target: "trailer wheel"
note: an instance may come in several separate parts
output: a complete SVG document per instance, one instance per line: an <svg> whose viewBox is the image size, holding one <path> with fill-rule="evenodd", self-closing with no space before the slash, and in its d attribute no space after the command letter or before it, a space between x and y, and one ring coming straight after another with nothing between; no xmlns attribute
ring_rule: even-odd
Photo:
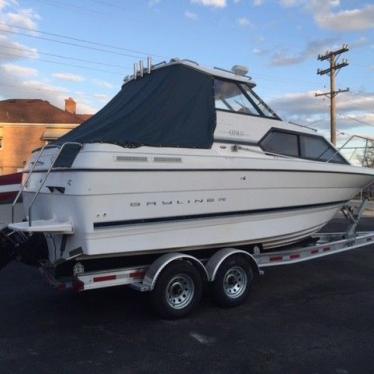
<svg viewBox="0 0 374 374"><path fill-rule="evenodd" d="M157 280L154 288L151 294L151 301L156 312L163 318L172 319L184 317L189 313L199 304L202 294L202 278L198 270L189 262L183 260L174 262L169 265L162 271Z"/></svg>
<svg viewBox="0 0 374 374"><path fill-rule="evenodd" d="M254 275L251 265L247 259L240 255L232 255L222 263L217 272L212 286L214 299L220 306L227 307L232 307L240 305L246 300L249 295L250 289L254 276Z"/></svg>

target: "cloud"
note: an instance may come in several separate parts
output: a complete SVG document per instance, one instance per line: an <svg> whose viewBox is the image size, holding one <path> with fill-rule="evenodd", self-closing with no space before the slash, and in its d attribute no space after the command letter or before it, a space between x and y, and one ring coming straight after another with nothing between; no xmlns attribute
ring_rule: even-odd
<svg viewBox="0 0 374 374"><path fill-rule="evenodd" d="M315 58L323 50L327 49L337 42L337 38L326 38L326 39L310 41L303 50L295 54L291 54L284 50L280 50L273 54L271 62L271 65L276 66L283 66L299 64L305 61L310 58Z"/></svg>
<svg viewBox="0 0 374 374"><path fill-rule="evenodd" d="M37 32L37 22L40 18L32 9L21 9L16 0L0 0L0 19L1 25L0 30L0 98L26 98L47 100L52 104L64 109L64 99L72 95L67 88L51 84L35 78L39 75L37 69L23 66L15 62L25 58L38 59L38 54L37 49L28 47L15 41L5 32L1 30L12 30L12 27L18 26L33 29L33 33ZM94 113L97 109L85 97L81 96L76 98L78 103L78 113Z"/></svg>
<svg viewBox="0 0 374 374"><path fill-rule="evenodd" d="M191 20L196 21L198 19L198 15L195 13L189 11L185 11L184 14L185 17Z"/></svg>
<svg viewBox="0 0 374 374"><path fill-rule="evenodd" d="M334 13L321 14L317 14L315 18L319 26L336 31L360 31L368 29L374 28L374 5L369 5L364 8L349 10L345 10Z"/></svg>
<svg viewBox="0 0 374 374"><path fill-rule="evenodd" d="M81 82L85 80L85 78L79 75L74 74L70 73L66 73L60 72L62 73L53 73L52 76L57 79L65 81L76 82Z"/></svg>
<svg viewBox="0 0 374 374"><path fill-rule="evenodd" d="M152 7L157 5L162 1L160 0L149 0L148 2L148 6Z"/></svg>
<svg viewBox="0 0 374 374"><path fill-rule="evenodd" d="M341 9L337 11L332 10L341 6L340 0L279 0L279 4L284 7L289 7L302 6L307 10L312 13L315 21L321 28L331 29L331 30L340 32L353 31L360 31L374 28L374 5L368 5L364 7L348 10Z"/></svg>
<svg viewBox="0 0 374 374"><path fill-rule="evenodd" d="M314 91L286 94L281 97L270 100L268 104L284 117L294 121L303 121L310 124L315 123L317 127L324 127L328 125L329 100L316 97ZM355 92L357 93L348 92L338 96L337 103L337 112L342 117L353 117L371 119L367 122L374 124L374 116L367 118L368 113L374 106L374 92ZM351 127L357 127L357 124L350 122L345 125ZM342 123L339 128L343 128Z"/></svg>
<svg viewBox="0 0 374 374"><path fill-rule="evenodd" d="M4 35L0 33L0 47L1 51L0 58L0 64L9 61L14 61L23 58L29 58L34 59L38 58L38 54L36 48L30 48L19 43L9 39Z"/></svg>
<svg viewBox="0 0 374 374"><path fill-rule="evenodd" d="M37 69L22 66L13 64L3 64L2 67L5 72L12 74L16 74L17 76L30 77L34 77L38 75L38 73Z"/></svg>
<svg viewBox="0 0 374 374"><path fill-rule="evenodd" d="M92 81L96 86L104 88L109 89L113 88L113 85L110 83L103 80L93 79Z"/></svg>
<svg viewBox="0 0 374 374"><path fill-rule="evenodd" d="M262 6L264 4L265 0L253 0L253 6Z"/></svg>
<svg viewBox="0 0 374 374"><path fill-rule="evenodd" d="M223 8L226 7L227 3L227 1L225 0L191 0L191 3L194 3L209 7Z"/></svg>
<svg viewBox="0 0 374 374"><path fill-rule="evenodd" d="M254 48L253 47L252 52L255 54L260 56L265 55L269 53L269 50L267 49L258 48Z"/></svg>
<svg viewBox="0 0 374 374"><path fill-rule="evenodd" d="M315 97L315 91L304 92L290 93L278 98L272 99L269 103L270 105L280 112L288 116L293 116L302 117L327 113L329 109L329 101L326 99ZM372 111L374 104L374 92L358 92L360 93L347 92L338 96L337 103L337 109L339 113L366 112Z"/></svg>
<svg viewBox="0 0 374 374"><path fill-rule="evenodd" d="M106 94L94 94L93 96L101 102L107 103L110 99L110 96Z"/></svg>
<svg viewBox="0 0 374 374"><path fill-rule="evenodd" d="M299 5L304 1L302 0L279 0L279 4L283 7L293 7Z"/></svg>
<svg viewBox="0 0 374 374"><path fill-rule="evenodd" d="M253 26L253 25L249 20L249 19L245 17L242 17L238 19L237 18L237 22L240 27L244 27Z"/></svg>
<svg viewBox="0 0 374 374"><path fill-rule="evenodd" d="M1 10L6 7L13 4L16 5L17 3L17 1L15 0L0 0L0 10Z"/></svg>
<svg viewBox="0 0 374 374"><path fill-rule="evenodd" d="M12 0L6 1L0 0L0 48L1 52L0 57L0 64L5 62L14 61L23 58L30 58L34 59L38 58L37 50L34 48L30 48L22 44L12 40L7 32L12 30L12 26L22 25L31 28L35 30L37 26L35 21L39 18L36 13L29 9L19 9L16 2ZM13 5L17 6L14 8L7 8Z"/></svg>
<svg viewBox="0 0 374 374"><path fill-rule="evenodd" d="M52 85L41 80L29 79L25 79L24 71L14 69L10 70L4 66L0 66L0 86L1 90L0 97L4 98L19 98L40 99L49 101L51 104L64 109L64 101L67 97L72 96L68 89L64 87ZM75 97L78 104L78 113L94 113L97 111L97 107L91 105L87 99L83 97Z"/></svg>
<svg viewBox="0 0 374 374"><path fill-rule="evenodd" d="M7 13L5 17L6 23L10 26L20 27L27 28L32 30L36 30L37 28L37 22L40 18L40 16L31 9L21 9L16 12L11 12Z"/></svg>

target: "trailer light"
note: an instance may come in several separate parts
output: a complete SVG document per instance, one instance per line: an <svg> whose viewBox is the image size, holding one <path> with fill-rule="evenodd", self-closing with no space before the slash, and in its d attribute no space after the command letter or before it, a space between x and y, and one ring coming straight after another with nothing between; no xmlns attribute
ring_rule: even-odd
<svg viewBox="0 0 374 374"><path fill-rule="evenodd" d="M136 271L129 274L130 279L131 278L138 278L136 279L143 278L145 274L145 272L144 271Z"/></svg>
<svg viewBox="0 0 374 374"><path fill-rule="evenodd" d="M270 257L270 261L282 261L283 257L281 256L273 256L275 257Z"/></svg>
<svg viewBox="0 0 374 374"><path fill-rule="evenodd" d="M93 282L100 282L104 281L115 280L117 278L116 275L106 275L104 276L98 276L93 278Z"/></svg>
<svg viewBox="0 0 374 374"><path fill-rule="evenodd" d="M324 247L323 250L325 252L330 250L332 248L328 247Z"/></svg>
<svg viewBox="0 0 374 374"><path fill-rule="evenodd" d="M316 254L320 251L318 249L314 249L309 252L312 254Z"/></svg>
<svg viewBox="0 0 374 374"><path fill-rule="evenodd" d="M290 255L290 259L295 259L300 258L300 254L292 254L294 255Z"/></svg>

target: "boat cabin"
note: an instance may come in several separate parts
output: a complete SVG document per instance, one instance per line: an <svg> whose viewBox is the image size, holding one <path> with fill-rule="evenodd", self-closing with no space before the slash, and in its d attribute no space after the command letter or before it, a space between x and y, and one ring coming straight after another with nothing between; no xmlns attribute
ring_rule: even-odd
<svg viewBox="0 0 374 374"><path fill-rule="evenodd" d="M147 70L135 70L132 76L127 77L119 93L98 113L80 126L58 140L59 143L70 141L85 143L109 143L127 147L147 146L152 147L173 147L210 149L214 143L226 143L258 148L260 152L270 155L299 158L321 162L348 163L324 137L319 135L312 129L285 122L254 92L255 84L248 75L245 68L237 65L230 71L217 68L209 69L189 60L174 59L167 63L154 65Z"/></svg>

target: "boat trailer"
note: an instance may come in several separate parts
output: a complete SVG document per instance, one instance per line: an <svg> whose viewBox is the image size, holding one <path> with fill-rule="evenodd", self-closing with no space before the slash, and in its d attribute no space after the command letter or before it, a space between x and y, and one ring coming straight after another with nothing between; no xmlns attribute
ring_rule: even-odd
<svg viewBox="0 0 374 374"><path fill-rule="evenodd" d="M195 277L200 286L205 282L217 289L216 284L220 282L226 290L215 290L221 305L228 306L238 305L252 280L255 276L264 274L264 269L272 266L287 265L307 261L342 252L358 249L374 243L374 232L357 232L357 227L367 204L365 199L355 213L351 205L342 208L342 214L349 222L347 231L337 233L319 233L311 236L310 240L273 251L262 251L260 246L232 248L220 248L203 254L197 251L191 251L187 253L170 252L151 257L150 261L144 261L144 256L140 256L138 263L136 255L132 255L132 266L104 266L104 259L93 260L81 255L69 260L73 262L72 271L67 275L62 276L56 275L55 266L49 262L46 242L42 234L27 234L6 229L0 230L0 269L13 260L17 260L30 265L37 266L50 284L61 290L72 289L78 292L109 287L127 285L138 291L151 292L156 308L163 317L172 318L184 316L190 310L180 307L188 298L188 288L196 290L197 284L189 285L191 278ZM192 276L175 280L177 275L171 278L173 268L178 273L184 271ZM102 261L102 265L93 270L86 265L93 261ZM159 300L161 295L169 295L166 303ZM240 291L244 290L240 297L229 297ZM171 270L171 274L166 285L164 278ZM122 262L126 256L111 258ZM171 291L166 288L173 281ZM244 273L237 270L242 268L247 269ZM222 271L226 271L224 277Z"/></svg>

